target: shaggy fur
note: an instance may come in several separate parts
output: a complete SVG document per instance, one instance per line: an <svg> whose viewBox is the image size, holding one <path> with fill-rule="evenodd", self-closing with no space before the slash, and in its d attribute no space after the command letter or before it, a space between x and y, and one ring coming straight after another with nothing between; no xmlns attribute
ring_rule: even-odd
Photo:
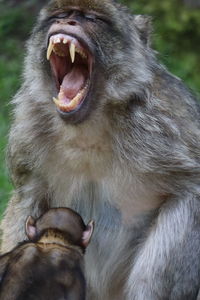
<svg viewBox="0 0 200 300"><path fill-rule="evenodd" d="M41 12L37 24L27 45L28 53L25 63L24 82L20 90L14 99L14 118L9 141L9 163L15 190L2 222L3 236L2 250L7 251L24 238L23 224L27 215L38 216L49 207L69 206L75 209L86 219L95 219L96 228L93 240L86 255L86 266L88 282L88 300L165 300L191 300L196 299L200 278L200 187L199 183L200 167L200 120L199 107L194 98L184 85L181 80L172 75L158 62L150 45L150 22L147 17L131 15L127 9L109 0L72 0L53 1ZM100 12L107 18L106 22L99 20L93 25L83 23L83 30L96 59L89 93L90 105L86 118L75 124L63 121L60 117L52 100L55 90L50 70L49 63L46 59L46 45L47 33L51 22L47 19L52 12L60 8L64 10L72 5L85 12Z"/></svg>

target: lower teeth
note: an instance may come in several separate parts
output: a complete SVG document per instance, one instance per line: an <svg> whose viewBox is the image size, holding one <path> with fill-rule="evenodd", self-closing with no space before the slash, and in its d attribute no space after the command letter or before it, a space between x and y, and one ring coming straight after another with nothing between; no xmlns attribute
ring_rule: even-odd
<svg viewBox="0 0 200 300"><path fill-rule="evenodd" d="M65 102L59 99L59 97L57 98L54 97L53 100L56 105L57 106L61 109L68 111L66 110L72 110L76 108L80 102L81 99L85 91L88 87L89 84L87 83L85 87L79 92L78 93L69 103L65 103ZM61 91L62 93L62 90Z"/></svg>

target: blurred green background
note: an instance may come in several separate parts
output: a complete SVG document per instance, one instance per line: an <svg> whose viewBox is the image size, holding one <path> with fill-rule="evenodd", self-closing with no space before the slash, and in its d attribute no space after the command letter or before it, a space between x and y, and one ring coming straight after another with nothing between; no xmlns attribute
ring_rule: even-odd
<svg viewBox="0 0 200 300"><path fill-rule="evenodd" d="M159 58L169 69L173 73L185 80L188 86L200 93L200 0L130 0L124 0L123 3L127 4L134 13L151 15L153 18L153 23L154 31L152 36L153 40L153 46L159 53ZM4 210L12 189L5 163L5 149L7 142L7 136L11 118L9 101L20 86L23 58L25 54L24 42L28 37L35 19L36 14L46 0L5 0L0 0L0 96L0 217Z"/></svg>

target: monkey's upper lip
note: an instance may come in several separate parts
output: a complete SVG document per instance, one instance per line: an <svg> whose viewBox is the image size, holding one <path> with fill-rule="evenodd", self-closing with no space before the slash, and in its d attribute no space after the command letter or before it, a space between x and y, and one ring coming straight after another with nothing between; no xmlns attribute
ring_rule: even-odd
<svg viewBox="0 0 200 300"><path fill-rule="evenodd" d="M58 109L63 113L70 113L79 109L87 95L89 88L90 84L90 80L92 69L92 63L93 59L91 54L88 49L81 44L78 39L70 35L65 34L61 33L57 33L50 36L49 41L47 52L47 59L50 60L51 67L55 78L57 87L59 92L57 98L53 98L54 101Z"/></svg>

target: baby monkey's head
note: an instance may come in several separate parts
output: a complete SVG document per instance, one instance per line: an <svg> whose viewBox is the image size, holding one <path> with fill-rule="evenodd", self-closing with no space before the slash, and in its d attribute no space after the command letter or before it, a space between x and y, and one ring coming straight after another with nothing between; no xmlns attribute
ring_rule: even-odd
<svg viewBox="0 0 200 300"><path fill-rule="evenodd" d="M86 226L81 216L73 210L69 208L52 208L45 213L37 219L35 219L31 216L28 217L26 223L26 234L31 241L37 242L46 235L47 239L49 235L65 240L69 243L75 245L80 246L84 250L88 245L90 241L93 232L94 226L94 221L90 221Z"/></svg>

